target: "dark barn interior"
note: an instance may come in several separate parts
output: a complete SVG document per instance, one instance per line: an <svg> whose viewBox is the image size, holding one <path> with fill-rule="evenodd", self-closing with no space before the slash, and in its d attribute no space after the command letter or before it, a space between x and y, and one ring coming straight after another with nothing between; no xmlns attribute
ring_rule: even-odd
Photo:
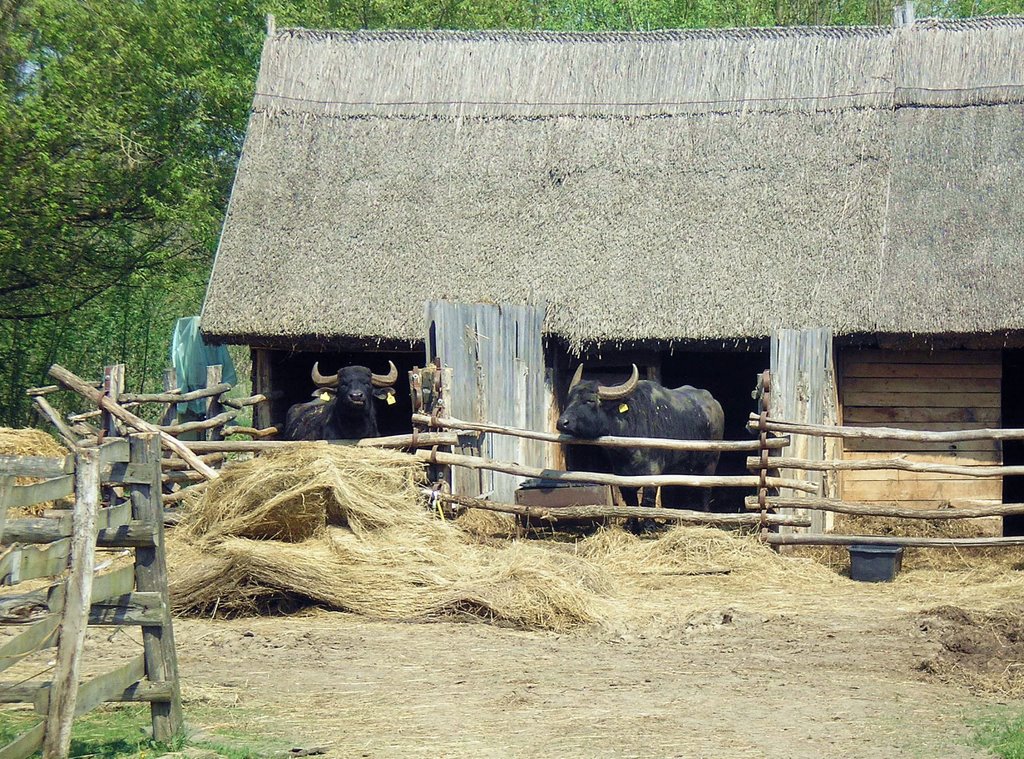
<svg viewBox="0 0 1024 759"><path fill-rule="evenodd" d="M1003 350L1003 363L1001 397L1001 428L1016 429L1024 428L1024 397L1017 391L1024 383L1024 349L1016 348ZM1024 503L1024 476L1003 476L1003 503ZM1006 440L1002 442L1003 448L1003 465L1008 466L1017 466L1024 465L1024 440ZM1003 517L1003 535L1008 536L1024 535L1024 515L1008 515Z"/></svg>
<svg viewBox="0 0 1024 759"><path fill-rule="evenodd" d="M378 374L385 374L389 371L388 360L393 361L399 373L395 386L395 403L390 405L380 400L374 400L379 431L382 436L410 433L412 408L407 374L416 366L423 366L423 355L421 351L410 352L370 352L364 351L334 352L292 352L278 351L271 354L271 386L282 395L273 401L272 418L282 431L288 409L293 405L311 400L316 387L311 378L311 368L318 361L320 374L333 373L346 366L361 365Z"/></svg>
<svg viewBox="0 0 1024 759"><path fill-rule="evenodd" d="M678 387L686 384L709 390L723 407L725 418L724 440L754 439L746 429L747 418L756 405L751 395L756 385L757 374L767 369L768 357L766 346L755 345L746 350L731 351L691 350L608 350L584 356L585 367L584 378L611 384L626 381L631 371L631 364L636 362L642 379L659 379L667 387ZM572 470L607 472L609 468L603 452L595 446L565 446L566 468ZM563 350L554 355L556 371L556 393L560 409L565 407L568 384L580 361ZM718 512L743 512L743 498L753 493L754 489L734 488L715 488L712 493L711 510ZM723 475L747 475L746 460L750 452L724 452L720 458L717 473ZM668 507L682 507L694 497L683 488L663 488L662 503Z"/></svg>

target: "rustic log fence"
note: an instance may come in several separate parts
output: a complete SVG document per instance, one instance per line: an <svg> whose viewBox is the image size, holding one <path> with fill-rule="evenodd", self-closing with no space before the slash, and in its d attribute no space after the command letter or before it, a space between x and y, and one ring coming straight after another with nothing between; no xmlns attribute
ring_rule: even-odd
<svg viewBox="0 0 1024 759"><path fill-rule="evenodd" d="M81 447L65 458L3 456L0 460L0 545L6 549L0 558L0 584L9 585L67 574L66 580L54 581L42 590L0 595L0 625L22 624L21 632L0 644L0 671L8 669L39 650L57 647L51 680L39 682L37 677L0 685L0 703L31 703L42 720L0 749L4 759L27 757L42 748L44 757L67 756L73 719L108 701L150 702L153 737L166 742L181 730L182 722L178 676L167 591L161 498L160 440L151 432L125 438L110 438L98 445ZM79 683L87 625L141 627L143 653L104 673ZM73 496L72 508L44 511L42 517L9 518L10 509ZM96 548L134 551L133 563L106 571L96 563ZM14 485L18 476L42 478L37 484ZM113 494L104 502L101 493Z"/></svg>
<svg viewBox="0 0 1024 759"><path fill-rule="evenodd" d="M762 490L757 496L745 498L746 508L767 513L778 509L818 511L855 515L924 520L957 520L1024 514L1024 503L997 503L968 499L940 508L918 508L900 505L896 497L891 504L857 502L823 497L819 492L805 498ZM747 429L779 435L802 435L850 440L875 440L920 443L957 443L963 441L1024 440L1024 429L976 429L936 431L911 430L894 427L862 427L797 423L767 418L766 414L750 414ZM793 471L840 473L846 471L884 470L934 474L947 474L961 478L998 478L1024 474L1024 466L966 465L912 461L899 457L868 459L809 460L771 455L764 449L759 457L748 457L747 464L750 469L765 473L785 469ZM870 543L914 547L948 547L955 548L1024 545L1024 536L955 538L865 535L827 534L763 534L764 540L772 545L849 545Z"/></svg>

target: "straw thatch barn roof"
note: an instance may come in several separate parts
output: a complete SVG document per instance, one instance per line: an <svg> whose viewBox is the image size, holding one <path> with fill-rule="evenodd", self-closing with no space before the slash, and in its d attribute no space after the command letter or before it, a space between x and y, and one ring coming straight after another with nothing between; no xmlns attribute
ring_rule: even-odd
<svg viewBox="0 0 1024 759"><path fill-rule="evenodd" d="M926 21L904 28L795 28L602 34L276 31L266 41L245 144L202 317L204 331L216 339L270 346L324 347L352 337L391 342L422 339L425 299L547 303L546 331L572 343L759 337L778 327L828 326L838 334L1007 332L1024 328L1024 278L1018 275L1024 231L1024 18L962 22Z"/></svg>

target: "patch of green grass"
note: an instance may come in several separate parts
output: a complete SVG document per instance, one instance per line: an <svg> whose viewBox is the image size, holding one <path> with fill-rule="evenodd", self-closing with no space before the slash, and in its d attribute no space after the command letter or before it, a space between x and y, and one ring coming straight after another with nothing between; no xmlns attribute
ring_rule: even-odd
<svg viewBox="0 0 1024 759"><path fill-rule="evenodd" d="M973 738L975 744L988 750L1001 759L1024 759L1024 715L1017 711L1009 712L993 713L972 721L971 725L975 732Z"/></svg>
<svg viewBox="0 0 1024 759"><path fill-rule="evenodd" d="M77 719L74 724L69 756L93 759L126 759L130 757L155 757L191 746L208 750L230 759L260 759L283 752L265 747L254 748L255 736L248 734L243 738L215 733L198 733L190 736L189 730L169 744L154 741L147 735L150 724L149 706L145 705L107 705ZM36 724L42 719L30 711L0 711L0 748Z"/></svg>

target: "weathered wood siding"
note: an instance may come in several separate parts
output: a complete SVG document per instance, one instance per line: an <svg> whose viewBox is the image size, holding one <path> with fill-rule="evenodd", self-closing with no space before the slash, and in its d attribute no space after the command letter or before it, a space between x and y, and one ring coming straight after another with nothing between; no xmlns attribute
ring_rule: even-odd
<svg viewBox="0 0 1024 759"><path fill-rule="evenodd" d="M771 387L769 412L772 417L788 421L821 424L834 423L836 418L836 400L831 329L822 328L809 330L781 329L772 333L770 348ZM802 435L792 435L792 444L786 449L785 456L820 461L825 458L831 444L826 438ZM829 529L831 513L793 509L781 511L809 516L812 522L809 532L820 533ZM784 477L812 481L822 486L821 495L829 495L820 472L783 469L780 474ZM786 533L801 528L779 528Z"/></svg>
<svg viewBox="0 0 1024 759"><path fill-rule="evenodd" d="M453 369L453 380L449 398L449 413L457 418L543 431L549 428L550 391L545 382L545 366L541 332L545 309L534 306L430 302L426 307L428 335L433 324L433 347L445 366ZM456 468L453 485L455 493L473 496L483 494L494 500L512 503L515 490L523 478L499 473L467 470ZM486 435L481 452L485 457L539 467L546 467L545 443L508 436Z"/></svg>
<svg viewBox="0 0 1024 759"><path fill-rule="evenodd" d="M885 426L936 431L1000 427L1002 363L1000 351L945 350L941 351L910 351L851 349L842 352L840 388L843 424L873 427ZM842 499L870 502L898 501L930 509L946 502L968 499L1002 499L1002 479L957 478L949 475L879 470L844 472L840 478ZM844 445L845 459L905 457L909 460L961 464L1002 464L1002 453L997 441L968 441L956 443L922 443L870 440L847 440Z"/></svg>

